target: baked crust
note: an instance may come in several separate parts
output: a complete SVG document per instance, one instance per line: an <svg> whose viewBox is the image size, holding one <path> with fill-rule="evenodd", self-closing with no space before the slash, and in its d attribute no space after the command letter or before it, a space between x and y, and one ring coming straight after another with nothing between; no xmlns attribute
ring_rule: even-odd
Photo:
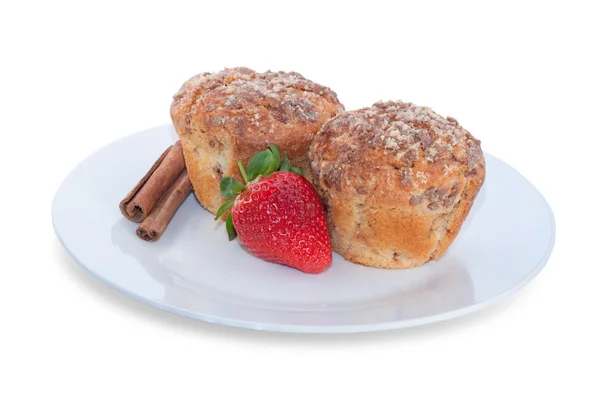
<svg viewBox="0 0 600 411"><path fill-rule="evenodd" d="M214 214L223 201L219 188L221 177L234 174L238 180L243 181L236 164L240 159L245 166L252 155L267 148L268 144L273 143L289 156L292 165L303 168L306 177L311 180L308 150L314 136L327 119L345 109L333 91L315 83L294 72L274 72L258 73L247 68L233 68L214 73L199 74L186 81L178 92L174 95L170 113L175 129L181 139L188 173L198 200L206 209Z"/></svg>
<svg viewBox="0 0 600 411"><path fill-rule="evenodd" d="M333 249L349 261L369 266L387 268L410 268L441 257L456 237L485 178L485 163L479 141L450 117L442 117L429 108L400 102L377 102L371 107L339 114L328 121L315 138L310 149L310 158L314 184L326 206Z"/></svg>

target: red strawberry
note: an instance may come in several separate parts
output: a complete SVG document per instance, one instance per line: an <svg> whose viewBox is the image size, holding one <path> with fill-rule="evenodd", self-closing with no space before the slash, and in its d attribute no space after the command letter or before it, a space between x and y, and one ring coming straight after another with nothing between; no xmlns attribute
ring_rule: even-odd
<svg viewBox="0 0 600 411"><path fill-rule="evenodd" d="M231 177L225 177L221 182L221 191L225 198L232 198L223 204L217 213L217 219L226 211L232 209L226 220L226 226L232 240L238 234L240 240L250 253L267 261L283 264L296 268L306 273L318 274L330 266L332 259L332 250L323 206L313 186L299 174L303 171L290 166L286 155L281 163L279 151L275 145L270 145L270 149L253 156L249 163L247 175L240 162L240 170L246 181L246 186Z"/></svg>

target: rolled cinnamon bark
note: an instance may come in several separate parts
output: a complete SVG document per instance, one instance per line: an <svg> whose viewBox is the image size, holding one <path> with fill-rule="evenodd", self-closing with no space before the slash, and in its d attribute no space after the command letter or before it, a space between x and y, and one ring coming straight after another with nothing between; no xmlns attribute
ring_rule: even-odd
<svg viewBox="0 0 600 411"><path fill-rule="evenodd" d="M136 234L142 239L148 241L157 241L163 234L168 224L179 207L192 191L192 186L186 170L184 170L173 184L168 189L164 195L156 205L150 214L145 218L136 231Z"/></svg>
<svg viewBox="0 0 600 411"><path fill-rule="evenodd" d="M185 164L180 140L175 143L175 144L167 149L154 164L147 173L134 188L121 202L119 207L123 215L129 220L135 222L141 222L148 215L149 215L157 203L164 195L167 190L180 175L185 168Z"/></svg>

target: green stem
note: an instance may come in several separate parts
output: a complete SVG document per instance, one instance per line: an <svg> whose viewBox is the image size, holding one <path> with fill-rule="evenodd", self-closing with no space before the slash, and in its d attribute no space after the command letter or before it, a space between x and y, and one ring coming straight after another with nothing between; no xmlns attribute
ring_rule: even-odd
<svg viewBox="0 0 600 411"><path fill-rule="evenodd" d="M246 184L249 182L248 176L244 167L241 161L242 160L238 161L238 166L242 175L243 178Z"/></svg>

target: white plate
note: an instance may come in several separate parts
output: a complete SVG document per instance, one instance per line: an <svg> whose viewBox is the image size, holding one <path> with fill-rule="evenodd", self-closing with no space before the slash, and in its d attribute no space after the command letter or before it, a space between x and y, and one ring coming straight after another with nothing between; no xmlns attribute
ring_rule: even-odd
<svg viewBox="0 0 600 411"><path fill-rule="evenodd" d="M487 168L486 181L459 236L441 260L411 270L388 270L369 268L349 263L335 253L332 266L321 275L307 275L290 268L262 261L247 253L236 241L228 242L225 228L200 206L192 194L180 208L161 239L155 244L137 239L135 232L137 225L124 219L119 212L118 203L138 181L168 145L177 139L171 125L150 129L119 140L99 150L77 166L58 189L52 207L54 227L61 242L76 260L98 279L131 297L152 306L185 316L218 324L271 331L325 333L360 332L407 327L445 320L477 310L521 288L539 272L549 257L554 243L555 227L551 209L537 190L516 171L495 157L486 154Z"/></svg>

